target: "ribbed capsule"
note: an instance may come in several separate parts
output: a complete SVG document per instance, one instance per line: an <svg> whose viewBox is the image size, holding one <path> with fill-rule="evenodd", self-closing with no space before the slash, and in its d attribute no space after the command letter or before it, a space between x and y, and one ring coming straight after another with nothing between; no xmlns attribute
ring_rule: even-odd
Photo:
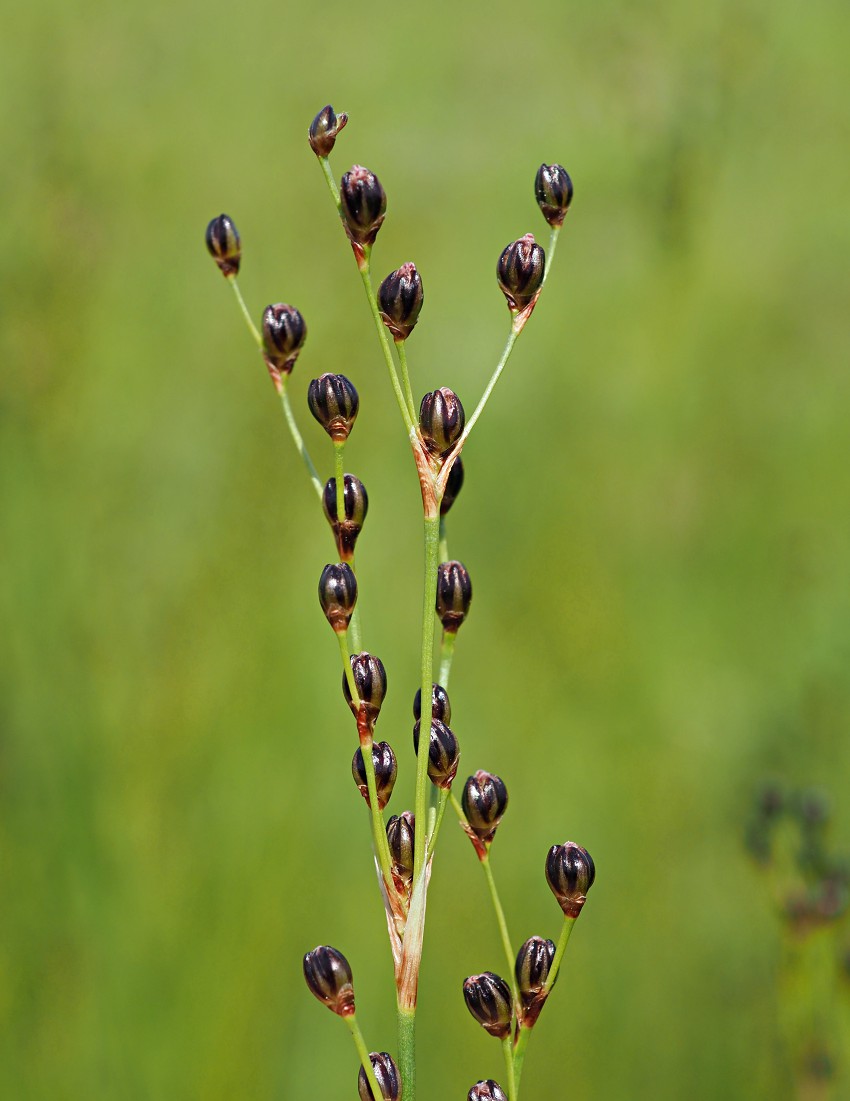
<svg viewBox="0 0 850 1101"><path fill-rule="evenodd" d="M382 320L393 336L395 340L406 340L416 325L424 300L424 293L421 278L413 262L408 262L386 277L379 287L378 298Z"/></svg>
<svg viewBox="0 0 850 1101"><path fill-rule="evenodd" d="M335 442L341 442L347 439L359 411L359 396L355 387L343 374L326 373L311 381L308 390L308 405L313 416Z"/></svg>
<svg viewBox="0 0 850 1101"><path fill-rule="evenodd" d="M386 832L392 863L392 868L395 878L399 884L406 888L412 883L414 867L415 817L411 811L405 811L399 816L391 816L386 827Z"/></svg>
<svg viewBox="0 0 850 1101"><path fill-rule="evenodd" d="M543 248L535 242L533 234L527 234L520 239L511 243L502 251L497 266L497 277L499 285L506 298L510 310L517 313L530 305L535 298L542 284L545 268L545 254Z"/></svg>
<svg viewBox="0 0 850 1101"><path fill-rule="evenodd" d="M458 769L460 752L457 739L449 727L439 720L433 719L431 725L427 771L430 779L435 786L442 789L450 789ZM418 755L420 732L420 721L416 720L413 732L414 748Z"/></svg>
<svg viewBox="0 0 850 1101"><path fill-rule="evenodd" d="M329 946L319 946L304 956L303 965L305 979L311 992L333 1012L343 1017L352 1016L355 1012L355 1001L351 969L345 957L337 950Z"/></svg>
<svg viewBox="0 0 850 1101"><path fill-rule="evenodd" d="M311 148L318 157L327 157L332 150L339 132L344 128L348 121L348 115L342 111L338 116L330 105L326 105L314 118L309 128L308 137Z"/></svg>
<svg viewBox="0 0 850 1101"><path fill-rule="evenodd" d="M467 1101L508 1101L508 1096L502 1088L496 1081L491 1079L479 1081L469 1090L468 1094Z"/></svg>
<svg viewBox="0 0 850 1101"><path fill-rule="evenodd" d="M570 177L564 167L558 164L547 165L542 163L535 176L535 198L547 223L554 227L562 225L573 197L573 185Z"/></svg>
<svg viewBox="0 0 850 1101"><path fill-rule="evenodd" d="M465 414L462 404L456 394L449 387L442 387L432 392L425 394L420 402L419 423L420 434L425 445L432 454L439 456L448 452L457 441L465 427Z"/></svg>
<svg viewBox="0 0 850 1101"><path fill-rule="evenodd" d="M451 508L463 485L465 474L462 457L458 456L452 465L449 473L440 507L441 516L446 515Z"/></svg>
<svg viewBox="0 0 850 1101"><path fill-rule="evenodd" d="M378 1053L372 1052L369 1057L379 1087L381 1091L381 1098L375 1099L374 1094L365 1071L361 1065L358 1077L358 1091L361 1101L401 1101L402 1095L402 1088L400 1075L397 1065L389 1054L385 1052Z"/></svg>
<svg viewBox="0 0 850 1101"><path fill-rule="evenodd" d="M506 981L492 971L467 977L463 985L464 1000L471 1014L489 1034L500 1039L505 1039L510 1035L512 1010L510 989Z"/></svg>
<svg viewBox="0 0 850 1101"><path fill-rule="evenodd" d="M462 796L462 806L470 829L487 847L491 843L508 805L508 793L504 783L497 775L478 769L465 783Z"/></svg>
<svg viewBox="0 0 850 1101"><path fill-rule="evenodd" d="M445 632L456 633L468 614L472 596L472 588L468 570L458 561L455 560L439 564L437 575L436 610Z"/></svg>
<svg viewBox="0 0 850 1101"><path fill-rule="evenodd" d="M451 721L451 705L447 692L441 685L434 683L432 687L432 718L437 719L447 724ZM421 720L421 688L418 688L414 698L413 713L415 721Z"/></svg>
<svg viewBox="0 0 850 1101"><path fill-rule="evenodd" d="M517 955L515 966L515 975L522 1011L522 1026L529 1028L533 1026L537 1019L548 995L545 986L550 973L556 950L555 942L538 936L533 936L522 945Z"/></svg>
<svg viewBox="0 0 850 1101"><path fill-rule="evenodd" d="M210 221L205 232L205 241L208 250L225 277L235 276L239 270L241 259L241 243L239 234L233 222L228 215L222 214Z"/></svg>
<svg viewBox="0 0 850 1101"><path fill-rule="evenodd" d="M303 316L295 307L282 303L268 305L264 311L262 319L263 349L264 358L269 370L281 374L290 374L306 339L307 329Z"/></svg>
<svg viewBox="0 0 850 1101"><path fill-rule="evenodd" d="M347 563L327 564L322 571L318 588L320 604L325 615L335 632L343 633L347 628L355 607L357 596L357 582L353 571Z"/></svg>
<svg viewBox="0 0 850 1101"><path fill-rule="evenodd" d="M347 234L352 241L363 246L372 246L385 216L387 201L385 192L377 177L370 171L362 166L356 165L342 177L340 188L340 196L343 220Z"/></svg>
<svg viewBox="0 0 850 1101"><path fill-rule="evenodd" d="M377 798L380 810L385 808L391 796L397 776L397 762L392 749L386 741L372 744L372 757L375 774ZM352 763L352 774L356 784L367 804L371 807L362 748L357 748Z"/></svg>
<svg viewBox="0 0 850 1101"><path fill-rule="evenodd" d="M582 847L572 842L554 846L548 852L545 867L547 881L566 917L577 918L586 900L586 896L595 879L595 866L590 854Z"/></svg>
<svg viewBox="0 0 850 1101"><path fill-rule="evenodd" d="M324 488L322 499L323 510L333 532L339 555L341 560L350 562L353 557L356 543L368 511L368 495L362 482L352 474L346 473L343 480L343 509L344 519L340 521L338 515L337 482L335 477L328 480Z"/></svg>
<svg viewBox="0 0 850 1101"><path fill-rule="evenodd" d="M381 659L363 650L360 654L350 656L350 662L356 689L362 706L365 710L367 721L373 727L380 712L387 690L387 678L385 668ZM358 712L351 695L347 677L343 674L342 683L343 695L356 718Z"/></svg>

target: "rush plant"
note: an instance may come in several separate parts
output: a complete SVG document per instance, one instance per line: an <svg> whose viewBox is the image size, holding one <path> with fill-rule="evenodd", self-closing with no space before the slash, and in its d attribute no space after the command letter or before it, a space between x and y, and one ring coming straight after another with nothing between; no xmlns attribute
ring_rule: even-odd
<svg viewBox="0 0 850 1101"><path fill-rule="evenodd" d="M332 533L338 561L323 566L318 587L319 603L338 641L342 670L342 695L355 720L358 742L351 769L370 816L375 865L394 965L398 1028L396 1054L369 1051L357 1022L352 970L341 951L323 944L304 955L304 975L310 991L349 1026L360 1060L358 1087L361 1100L415 1101L417 993L425 927L427 894L444 813L449 804L468 837L488 884L505 956L507 979L491 971L465 978L461 990L472 1017L502 1044L504 1080L482 1079L468 1090L468 1101L517 1101L527 1045L535 1024L556 981L567 944L596 873L589 852L573 842L552 846L543 864L547 881L564 915L558 942L536 935L514 949L490 864L490 849L509 802L504 780L482 769L456 784L460 753L448 691L457 636L470 611L473 584L462 562L448 557L447 518L464 484L462 452L538 302L573 195L571 178L560 164L541 165L534 181L535 198L549 228L548 257L531 232L508 244L499 255L496 275L509 310L510 324L504 349L470 417L453 390L443 385L414 402L406 348L423 308L424 286L414 263L404 263L374 288L371 265L373 248L387 211L387 197L376 174L357 164L336 181L328 159L349 118L327 106L313 119L308 135L355 259L412 456L423 507L423 568L420 681L413 699L415 766L412 809L384 818L399 773L396 754L387 742L374 740L389 675L381 659L362 646L355 550L368 510L368 495L361 480L345 470L345 445L360 410L357 389L345 375L326 373L308 383L307 407L332 440L333 472L327 480L321 478L300 434L289 396L291 376L308 334L304 318L294 306L282 303L267 305L257 328L236 283L242 255L240 237L231 218L223 214L208 223L206 245L234 293L281 402L285 419ZM430 703L428 738L421 733L423 699ZM436 618L442 629L435 648Z"/></svg>

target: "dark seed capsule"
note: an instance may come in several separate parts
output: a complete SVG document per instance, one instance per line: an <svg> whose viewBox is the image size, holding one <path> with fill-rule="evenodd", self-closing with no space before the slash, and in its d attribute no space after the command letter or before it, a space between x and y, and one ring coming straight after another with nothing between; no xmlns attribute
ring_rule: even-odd
<svg viewBox="0 0 850 1101"><path fill-rule="evenodd" d="M356 603L357 595L357 583L353 570L345 563L325 565L319 583L319 599L324 613L335 632L343 633L347 628Z"/></svg>
<svg viewBox="0 0 850 1101"><path fill-rule="evenodd" d="M308 139L311 147L316 155L320 157L327 157L334 147L336 138L348 121L348 116L344 112L336 115L332 107L328 104L314 118L309 128Z"/></svg>
<svg viewBox="0 0 850 1101"><path fill-rule="evenodd" d="M497 1082L491 1079L479 1081L470 1090L468 1094L467 1101L508 1101L508 1096Z"/></svg>
<svg viewBox="0 0 850 1101"><path fill-rule="evenodd" d="M387 689L387 678L385 668L379 658L364 651L356 655L351 655L350 662L357 691L361 704L365 708L368 721L372 727L377 720ZM347 677L343 675L342 684L344 696L353 713L357 716L357 710L351 695Z"/></svg>
<svg viewBox="0 0 850 1101"><path fill-rule="evenodd" d="M548 165L542 164L537 172L535 180L535 197L544 217L549 225L554 227L562 225L573 196L573 184L564 167L558 164Z"/></svg>
<svg viewBox="0 0 850 1101"><path fill-rule="evenodd" d="M320 946L305 955L303 965L305 979L311 992L333 1012L343 1017L352 1016L355 1012L355 1002L351 969L345 957L337 950L328 946Z"/></svg>
<svg viewBox="0 0 850 1101"><path fill-rule="evenodd" d="M498 776L482 770L478 771L467 779L462 796L462 805L468 824L477 837L487 845L491 843L508 805L508 794L505 784Z"/></svg>
<svg viewBox="0 0 850 1101"><path fill-rule="evenodd" d="M236 228L230 217L225 214L221 214L209 222L205 234L205 239L207 248L225 277L235 276L239 270L241 258L241 244L240 237Z"/></svg>
<svg viewBox="0 0 850 1101"><path fill-rule="evenodd" d="M391 747L385 742L372 744L372 757L375 771L376 787L379 807L382 811L389 802L397 776L397 762ZM352 773L356 784L367 805L371 806L362 749L358 747L352 762Z"/></svg>
<svg viewBox="0 0 850 1101"><path fill-rule="evenodd" d="M406 340L416 325L424 300L424 293L421 278L413 262L408 262L385 278L379 287L378 298L382 319L396 340Z"/></svg>
<svg viewBox="0 0 850 1101"><path fill-rule="evenodd" d="M553 846L548 853L546 861L546 876L549 886L567 917L577 918L585 902L587 893L595 880L595 866L590 854L583 848L571 841L564 844Z"/></svg>
<svg viewBox="0 0 850 1101"><path fill-rule="evenodd" d="M297 309L287 304L280 303L267 306L263 314L262 323L264 358L269 368L281 374L290 374L306 338L307 328L302 315Z"/></svg>
<svg viewBox="0 0 850 1101"><path fill-rule="evenodd" d="M471 581L467 570L458 560L439 564L437 576L436 611L446 632L456 633L468 614L472 596Z"/></svg>
<svg viewBox="0 0 850 1101"><path fill-rule="evenodd" d="M399 816L391 816L386 828L387 837L394 875L399 882L406 887L412 883L414 864L415 824L415 817L411 811L405 811Z"/></svg>
<svg viewBox="0 0 850 1101"><path fill-rule="evenodd" d="M449 790L457 773L460 752L457 739L449 727L435 718L431 724L428 766L428 776L436 787ZM418 755L419 749L420 721L416 720L413 732L414 748Z"/></svg>
<svg viewBox="0 0 850 1101"><path fill-rule="evenodd" d="M447 724L451 721L451 706L447 692L443 687L437 684L432 684L432 718L437 719ZM421 717L421 689L417 689L414 699L413 712L415 720L419 721Z"/></svg>
<svg viewBox="0 0 850 1101"><path fill-rule="evenodd" d="M440 507L440 515L446 515L451 508L463 485L465 475L462 457L458 456L453 463L449 473Z"/></svg>
<svg viewBox="0 0 850 1101"><path fill-rule="evenodd" d="M397 1066L389 1054L385 1052L379 1053L372 1052L369 1056L382 1097L378 1101L400 1101L402 1094L402 1089L399 1071ZM358 1090L361 1101L376 1101L368 1079L364 1069L361 1065L358 1078Z"/></svg>
<svg viewBox="0 0 850 1101"><path fill-rule="evenodd" d="M497 277L499 285L506 298L511 311L519 312L532 303L540 288L543 280L545 267L545 254L543 248L536 243L533 234L527 235L507 246L500 255L497 267Z"/></svg>
<svg viewBox="0 0 850 1101"><path fill-rule="evenodd" d="M341 561L350 561L354 554L355 546L368 510L368 495L362 482L353 475L346 473L344 477L343 502L344 519L341 523L338 518L337 485L336 477L329 479L324 488L322 502L325 515L332 529Z"/></svg>
<svg viewBox="0 0 850 1101"><path fill-rule="evenodd" d="M336 443L347 439L359 411L359 396L353 384L344 375L326 373L310 382L308 392L308 405L314 417Z"/></svg>
<svg viewBox="0 0 850 1101"><path fill-rule="evenodd" d="M443 455L449 451L461 435L465 424L465 414L462 404L456 394L449 387L442 387L433 392L425 394L421 401L419 415L420 434L425 445L433 455Z"/></svg>
<svg viewBox="0 0 850 1101"><path fill-rule="evenodd" d="M385 192L377 177L364 167L356 165L341 178L340 195L343 219L347 234L352 241L364 246L372 246L384 219L387 201Z"/></svg>
<svg viewBox="0 0 850 1101"><path fill-rule="evenodd" d="M554 942L535 935L528 939L521 947L516 958L515 969L516 982L522 1009L522 1022L524 1027L532 1027L536 1021L548 995L545 987L554 959L556 948Z"/></svg>
<svg viewBox="0 0 850 1101"><path fill-rule="evenodd" d="M511 993L508 984L499 976L491 972L487 972L469 977L463 983L463 992L467 1007L472 1015L489 1034L503 1040L510 1035L511 1023Z"/></svg>

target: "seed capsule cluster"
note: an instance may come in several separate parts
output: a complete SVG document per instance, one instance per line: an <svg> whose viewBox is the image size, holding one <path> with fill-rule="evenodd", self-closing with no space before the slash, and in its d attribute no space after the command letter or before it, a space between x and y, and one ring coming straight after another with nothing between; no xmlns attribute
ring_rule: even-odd
<svg viewBox="0 0 850 1101"><path fill-rule="evenodd" d="M469 616L473 585L465 564L436 549L445 543L445 518L457 500L466 479L461 451L493 385L468 420L460 397L447 385L426 392L416 408L408 376L406 344L418 323L424 306L423 280L414 262L403 263L371 290L371 253L387 213L387 195L376 173L357 163L334 185L328 160L349 117L327 105L312 119L308 142L321 163L370 299L371 309L393 373L391 336L401 374L392 376L420 481L425 518L434 533L425 581L426 603L442 626L440 681L431 683L427 745L422 745L422 688L413 699L413 745L417 760L416 808L383 818L398 779L399 763L389 741L374 742L374 732L389 690L387 668L375 654L362 648L355 553L370 507L365 485L355 474L344 472L343 453L360 413L360 396L353 382L342 373L323 372L307 384L307 409L333 443L334 472L323 482L310 459L288 403L288 384L307 337L307 324L297 307L282 302L266 306L255 335L331 530L338 559L323 567L317 589L321 608L338 640L343 662L342 693L355 722L359 743L350 762L353 781L368 808L394 962L399 1007L415 1008L427 889L438 831L449 799L488 876L491 846L508 807L508 788L498 775L480 769L465 779L459 804L450 793L459 769L460 745L452 727L452 707L446 687L458 632ZM510 983L489 969L464 979L463 996L471 1015L486 1031L516 1051L534 1025L556 981L565 942L532 935L509 960ZM511 313L511 339L492 382L497 379L515 338L535 307L546 276L546 254L530 232L504 247L497 262L497 281ZM579 915L596 872L587 850L569 841L551 848L545 863L545 876L564 914L567 931ZM355 1003L351 968L341 951L324 944L305 954L303 968L309 990L332 1011L354 1023ZM399 1050L400 1067L388 1052L370 1052L362 1043L358 1090L361 1101L414 1101L412 1081L406 1095L404 1077L412 1074L410 1051ZM535 177L533 193L554 240L572 201L573 185L563 166L542 164ZM232 219L223 213L209 223L205 237L208 250L235 292L243 245ZM470 1088L467 1101L507 1101L508 1095L494 1079L482 1079ZM422 670L426 691L430 677L426 644ZM423 637L428 638L435 624L426 622Z"/></svg>

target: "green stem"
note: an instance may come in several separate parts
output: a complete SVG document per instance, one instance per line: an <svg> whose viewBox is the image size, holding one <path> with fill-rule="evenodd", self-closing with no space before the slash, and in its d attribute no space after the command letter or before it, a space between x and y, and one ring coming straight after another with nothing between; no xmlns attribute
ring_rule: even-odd
<svg viewBox="0 0 850 1101"><path fill-rule="evenodd" d="M541 291L549 275L553 262L560 231L563 226L553 226L551 230L543 280L541 284Z"/></svg>
<svg viewBox="0 0 850 1101"><path fill-rule="evenodd" d="M426 820L427 789L428 785L427 765L429 757L432 687L434 628L439 541L439 515L424 517L424 571L421 658L421 721L416 780L415 808L414 812L418 828L415 830L414 881L418 880L425 863L426 830L422 827Z"/></svg>
<svg viewBox="0 0 850 1101"><path fill-rule="evenodd" d="M415 1035L415 1009L409 1009L398 1006L397 1027L399 1068L402 1084L402 1095L405 1101L415 1101L416 1086Z"/></svg>
<svg viewBox="0 0 850 1101"><path fill-rule="evenodd" d="M438 682L444 689L448 690L448 686L456 639L457 637L457 632L448 632L444 631L442 636L441 647L441 658L439 680ZM446 561L442 557L440 561Z"/></svg>
<svg viewBox="0 0 850 1101"><path fill-rule="evenodd" d="M493 875L488 852L480 862L485 874L497 920L507 963L510 986L514 1005L518 1005L518 994L516 986L515 971L516 954L513 950L503 909Z"/></svg>
<svg viewBox="0 0 850 1101"><path fill-rule="evenodd" d="M411 389L406 352L406 340L396 340L395 345L399 360L402 382L406 399L408 404L411 420L416 421L416 409Z"/></svg>
<svg viewBox="0 0 850 1101"><path fill-rule="evenodd" d="M344 453L345 441L334 441L337 518L340 523L345 522L345 507L344 492L345 488L344 477Z"/></svg>
<svg viewBox="0 0 850 1101"><path fill-rule="evenodd" d="M368 1079L370 1087L376 1101L380 1101L383 1095L378 1082L369 1056L369 1052L356 1019L356 1015L352 1014L344 1018L348 1025L356 1047L361 1064Z"/></svg>
<svg viewBox="0 0 850 1101"><path fill-rule="evenodd" d="M279 393L283 410L293 441L303 460L314 488L321 502L323 494L323 485L297 427L289 399L287 389L288 377L281 375Z"/></svg>
<svg viewBox="0 0 850 1101"><path fill-rule="evenodd" d="M379 806L375 773L372 755L372 742L370 738L369 744L364 746L361 739L361 754L363 759L370 805L370 816L375 850L384 880L390 890L394 890L391 868L391 860L382 811ZM351 665L346 633L341 631L337 635L344 672L354 706L359 709L360 701Z"/></svg>
<svg viewBox="0 0 850 1101"><path fill-rule="evenodd" d="M507 1089L509 1101L516 1101L517 1096L514 1065L514 1061L510 1034L502 1042L502 1046L506 1069L507 1077Z"/></svg>
<svg viewBox="0 0 850 1101"><path fill-rule="evenodd" d="M466 423L464 430L455 446L455 451L460 451L468 438L471 431L481 414L507 362L519 334L512 327L501 358L490 379L482 397L472 415Z"/></svg>
<svg viewBox="0 0 850 1101"><path fill-rule="evenodd" d="M519 1033L513 1055L513 1061L515 1088L518 1094L528 1041L532 1030L527 1028L520 1028Z"/></svg>
<svg viewBox="0 0 850 1101"><path fill-rule="evenodd" d="M339 190L333 176L330 168L329 159L326 157L318 157L319 163L324 175L327 184L337 209L338 213L342 216L340 197Z"/></svg>
<svg viewBox="0 0 850 1101"><path fill-rule="evenodd" d="M440 531L439 558L440 562L445 562L449 560L446 523L445 516L440 515Z"/></svg>
<svg viewBox="0 0 850 1101"><path fill-rule="evenodd" d="M427 844L427 853L429 858L434 851L438 835L450 793L450 789L440 789L438 804L436 810L436 818L433 828L429 833Z"/></svg>
<svg viewBox="0 0 850 1101"><path fill-rule="evenodd" d="M246 324L253 338L262 352L263 349L263 339L260 332L254 323L248 310L240 290L235 276L230 276L228 280L234 292L238 304Z"/></svg>

